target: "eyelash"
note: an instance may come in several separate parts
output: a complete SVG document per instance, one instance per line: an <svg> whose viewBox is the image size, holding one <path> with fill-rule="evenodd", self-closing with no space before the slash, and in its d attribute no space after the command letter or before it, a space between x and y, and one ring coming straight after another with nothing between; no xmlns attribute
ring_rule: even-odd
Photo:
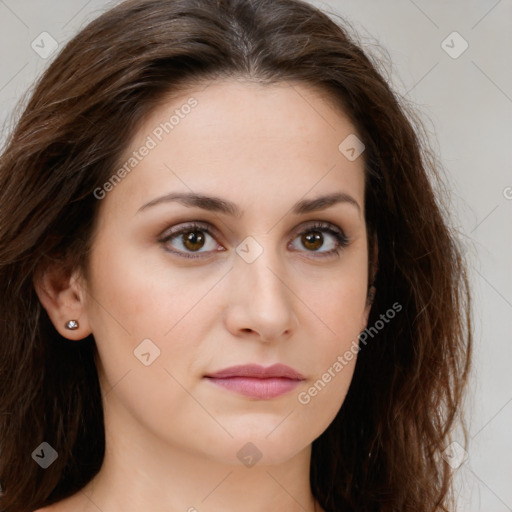
<svg viewBox="0 0 512 512"><path fill-rule="evenodd" d="M317 258L331 257L339 253L349 244L349 240L342 230L329 223L316 221L309 225L303 230L296 235L292 241L298 237L312 231L326 232L334 237L337 243L337 247L335 249L325 252L306 251L314 254L318 254ZM181 227L177 230L168 232L158 240L160 243L165 244L182 234L198 231L206 233L215 239L215 236L211 229L206 225L196 222L192 222ZM165 250L184 258L193 259L199 259L205 257L200 255L208 253L212 251L206 251L197 255L191 255L195 253L188 253L165 248Z"/></svg>

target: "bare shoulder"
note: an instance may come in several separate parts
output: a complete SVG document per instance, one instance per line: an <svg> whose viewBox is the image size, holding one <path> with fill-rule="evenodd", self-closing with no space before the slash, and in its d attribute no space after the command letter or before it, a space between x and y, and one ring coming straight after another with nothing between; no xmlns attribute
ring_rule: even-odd
<svg viewBox="0 0 512 512"><path fill-rule="evenodd" d="M41 508L34 511L35 512L76 512L76 509L73 508L71 504L68 504L64 502L58 502L58 503Z"/></svg>
<svg viewBox="0 0 512 512"><path fill-rule="evenodd" d="M59 504L60 502L59 503L51 505L36 510L33 512L66 512L66 508L61 507Z"/></svg>
<svg viewBox="0 0 512 512"><path fill-rule="evenodd" d="M62 500L51 505L35 510L34 512L81 512L82 508L78 506L78 503L73 499L69 498Z"/></svg>

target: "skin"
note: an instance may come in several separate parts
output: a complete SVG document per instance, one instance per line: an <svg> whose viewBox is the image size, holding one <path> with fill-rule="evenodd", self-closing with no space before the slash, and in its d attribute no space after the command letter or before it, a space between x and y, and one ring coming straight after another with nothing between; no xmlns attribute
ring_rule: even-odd
<svg viewBox="0 0 512 512"><path fill-rule="evenodd" d="M298 394L308 390L354 342L367 323L368 252L364 216L364 186L363 157L350 162L337 148L348 135L357 133L347 117L321 92L300 84L284 83L265 85L233 78L190 89L153 110L135 135L125 156L140 148L154 129L192 96L199 102L102 201L86 279L77 272L66 277L60 268L49 268L35 288L58 331L71 340L80 340L92 332L98 347L98 368L103 397L107 448L104 463L98 475L80 492L44 511L192 511L207 512L283 510L315 511L309 480L311 444L331 423L343 403L353 374L355 357L307 404L299 403ZM203 375L237 364L254 363L267 366L279 361L305 375L298 388L269 400L248 398L210 383ZM219 197L237 204L244 214L239 218L167 201L138 211L145 204L170 192L192 192ZM213 237L203 231L202 259L186 259L165 249L195 253L177 237L165 243L159 241L169 229L195 220L213 227ZM322 221L341 228L350 241L339 253L323 258L322 253L336 247L336 239L325 230L317 252L300 237L313 221ZM360 207L345 201L315 212L298 215L289 211L298 200L314 198L337 191L350 195ZM144 339L151 339L161 354L147 367L133 353ZM235 250L250 235L264 251L250 264ZM253 467L243 465L236 453L250 441L262 455ZM64 329L64 323L74 317L81 326L75 331Z"/></svg>

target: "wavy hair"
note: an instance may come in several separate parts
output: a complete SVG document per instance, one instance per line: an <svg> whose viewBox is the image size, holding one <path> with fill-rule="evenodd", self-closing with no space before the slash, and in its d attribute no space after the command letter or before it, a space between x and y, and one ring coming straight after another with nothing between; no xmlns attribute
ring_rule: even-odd
<svg viewBox="0 0 512 512"><path fill-rule="evenodd" d="M50 262L86 270L99 203L93 192L112 176L126 147L142 120L174 91L217 78L241 77L267 84L284 81L306 84L326 93L348 116L365 143L365 215L370 241L378 239L378 272L373 271L377 292L368 323L373 326L394 302L403 308L359 353L351 386L342 407L326 431L313 442L310 479L313 494L326 511L448 511L452 505L450 467L441 457L459 420L471 355L470 295L465 263L443 201L439 166L420 126L379 70L379 62L365 53L342 18L337 19L300 0L128 0L97 17L67 43L38 81L5 144L0 163L0 443L0 509L6 512L30 512L78 492L99 470L104 456L105 442L101 395L95 362L96 348L92 335L79 344L71 344L57 333L36 295L33 282L38 272ZM30 456L43 440L51 444L60 455L48 469L42 470Z"/></svg>

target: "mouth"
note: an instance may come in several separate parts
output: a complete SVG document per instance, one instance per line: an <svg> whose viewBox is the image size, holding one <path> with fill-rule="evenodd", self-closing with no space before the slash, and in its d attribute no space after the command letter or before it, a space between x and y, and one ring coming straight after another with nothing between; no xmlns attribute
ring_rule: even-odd
<svg viewBox="0 0 512 512"><path fill-rule="evenodd" d="M305 377L299 372L288 366L280 364L276 364L266 368L258 365L251 364L231 367L205 376L205 378L214 384L236 393L255 399L264 400L275 398L289 392L299 385L301 381L305 380Z"/></svg>

